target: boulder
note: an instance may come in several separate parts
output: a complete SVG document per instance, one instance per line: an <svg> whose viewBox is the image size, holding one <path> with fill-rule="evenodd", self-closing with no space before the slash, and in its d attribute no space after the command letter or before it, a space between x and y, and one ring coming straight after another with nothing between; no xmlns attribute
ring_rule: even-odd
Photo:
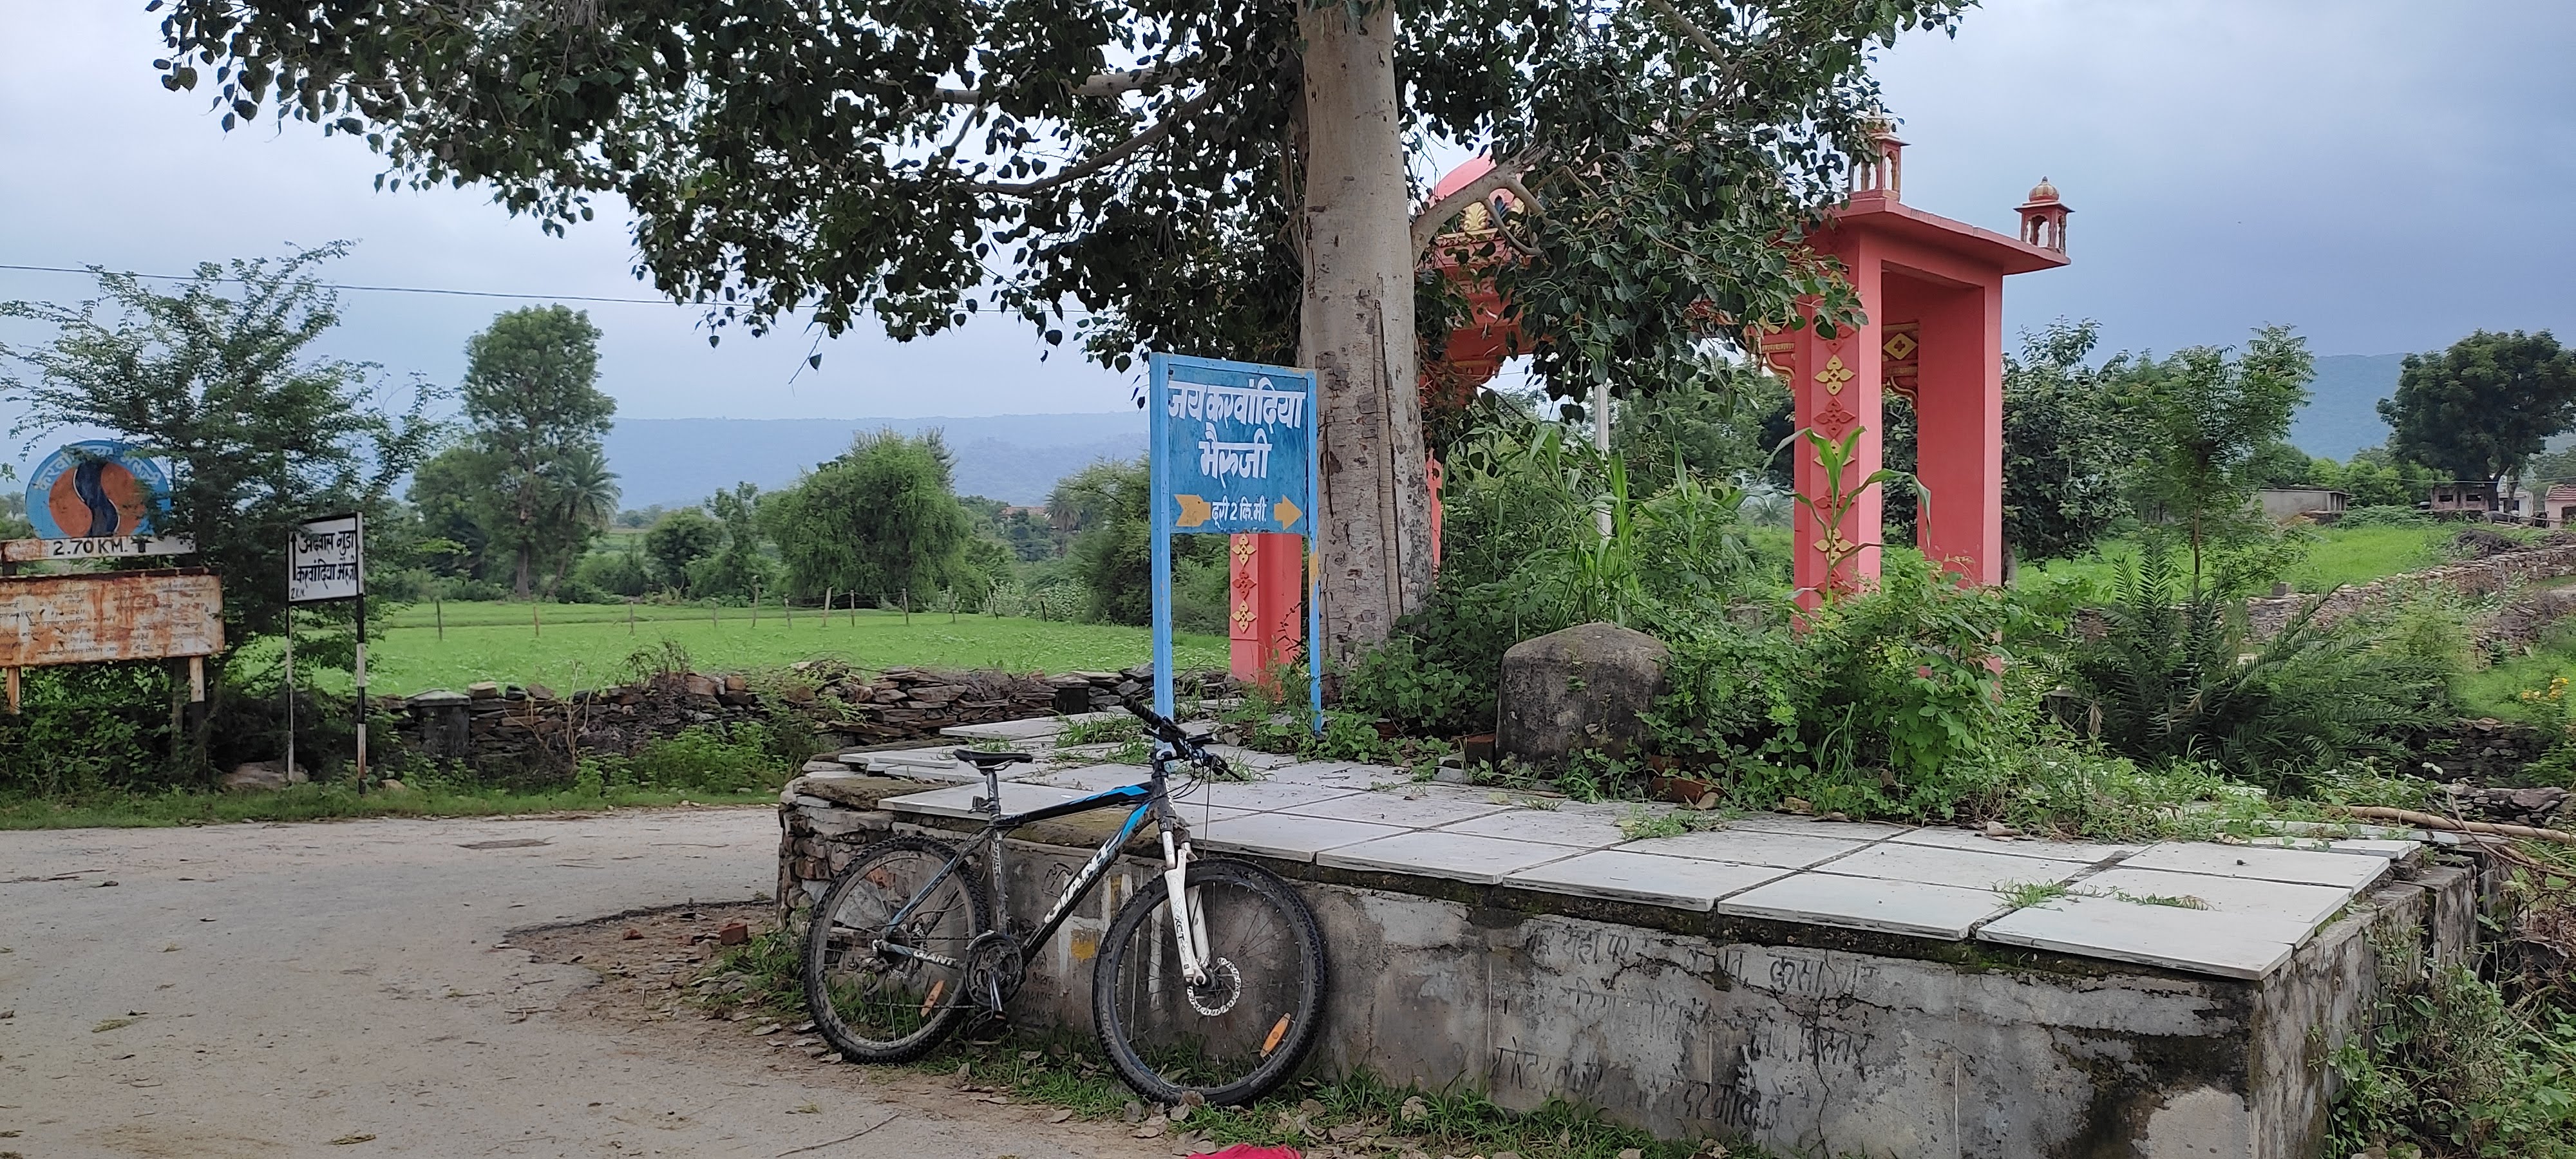
<svg viewBox="0 0 2576 1159"><path fill-rule="evenodd" d="M270 791L284 788L289 785L306 783L309 778L300 766L288 769L282 760L243 763L222 778L222 788L233 791Z"/></svg>
<svg viewBox="0 0 2576 1159"><path fill-rule="evenodd" d="M1641 716L1665 689L1666 647L1648 634L1596 621L1518 643L1504 654L1499 693L1500 721L1495 745L1499 756L1539 767L1556 767L1577 751L1596 749L1617 758L1638 748L1646 733Z"/></svg>
<svg viewBox="0 0 2576 1159"><path fill-rule="evenodd" d="M477 700L497 699L502 695L501 687L496 681L481 681L467 685L466 693L469 698Z"/></svg>

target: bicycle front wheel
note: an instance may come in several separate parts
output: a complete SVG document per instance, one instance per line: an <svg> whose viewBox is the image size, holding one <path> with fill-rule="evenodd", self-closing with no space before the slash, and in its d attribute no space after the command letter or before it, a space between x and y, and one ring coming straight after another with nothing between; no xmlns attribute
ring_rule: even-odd
<svg viewBox="0 0 2576 1159"><path fill-rule="evenodd" d="M966 991L964 962L968 947L984 928L984 901L968 867L939 877L956 854L950 846L924 837L904 835L869 846L850 862L812 913L801 964L807 1004L820 1034L847 1058L864 1063L900 1063L919 1057L937 1045L961 1015Z"/></svg>
<svg viewBox="0 0 2576 1159"><path fill-rule="evenodd" d="M1249 1104L1292 1074L1318 1031L1329 981L1322 931L1306 904L1278 876L1247 862L1215 858L1191 864L1186 882L1207 927L1210 957L1204 982L1193 984L1181 971L1167 888L1156 878L1122 907L1110 927L1094 974L1093 1013L1105 1053L1125 1081L1148 1100L1178 1104L1194 1094L1215 1105Z"/></svg>

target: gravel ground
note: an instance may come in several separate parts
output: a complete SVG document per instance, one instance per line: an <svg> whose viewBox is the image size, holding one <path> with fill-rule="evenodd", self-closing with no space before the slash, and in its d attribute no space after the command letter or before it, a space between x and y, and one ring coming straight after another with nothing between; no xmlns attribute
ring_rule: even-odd
<svg viewBox="0 0 2576 1159"><path fill-rule="evenodd" d="M924 1076L818 1062L784 1034L756 1037L678 1004L672 987L713 951L709 935L726 920L751 915L774 878L776 816L768 809L703 809L501 820L397 820L165 829L0 832L0 1156L53 1156L712 1156L1165 1157L1171 1153L1112 1124L1048 1123L1049 1108L975 1102Z"/></svg>

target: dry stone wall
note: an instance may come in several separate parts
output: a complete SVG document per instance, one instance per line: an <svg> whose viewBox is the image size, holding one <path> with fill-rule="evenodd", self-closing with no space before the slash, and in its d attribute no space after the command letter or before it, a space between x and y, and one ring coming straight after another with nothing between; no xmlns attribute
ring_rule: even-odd
<svg viewBox="0 0 2576 1159"><path fill-rule="evenodd" d="M459 760L479 769L570 769L574 754L628 756L652 740L667 738L691 727L798 719L818 730L827 749L895 744L934 737L945 727L1114 709L1120 697L1150 691L1151 667L1054 675L893 667L872 673L829 662L805 662L774 678L755 680L742 674L662 673L635 683L562 695L543 687L479 683L460 691L437 690L379 701L380 709L396 717L399 739L432 758ZM1223 671L1186 674L1182 681L1208 695L1226 695L1232 686Z"/></svg>

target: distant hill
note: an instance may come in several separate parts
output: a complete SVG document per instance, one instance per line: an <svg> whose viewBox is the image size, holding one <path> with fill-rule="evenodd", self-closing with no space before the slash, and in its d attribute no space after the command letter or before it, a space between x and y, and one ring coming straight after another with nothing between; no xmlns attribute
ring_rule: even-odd
<svg viewBox="0 0 2576 1159"><path fill-rule="evenodd" d="M2323 355L2316 358L2316 376L2311 385L2311 401L2294 414L2290 442L2308 454L2344 460L2357 450L2383 444L2390 430L2378 416L2374 404L2393 395L2397 385L2403 354L2375 355Z"/></svg>
<svg viewBox="0 0 2576 1159"><path fill-rule="evenodd" d="M620 419L604 442L611 468L620 475L621 507L682 506L699 502L720 488L747 481L769 490L792 482L801 471L841 454L858 433L889 427L909 433L938 428L955 457L955 484L959 494L980 495L1018 505L1040 504L1058 480L1101 458L1131 458L1145 453L1145 418L1141 411L1111 413L835 420Z"/></svg>

